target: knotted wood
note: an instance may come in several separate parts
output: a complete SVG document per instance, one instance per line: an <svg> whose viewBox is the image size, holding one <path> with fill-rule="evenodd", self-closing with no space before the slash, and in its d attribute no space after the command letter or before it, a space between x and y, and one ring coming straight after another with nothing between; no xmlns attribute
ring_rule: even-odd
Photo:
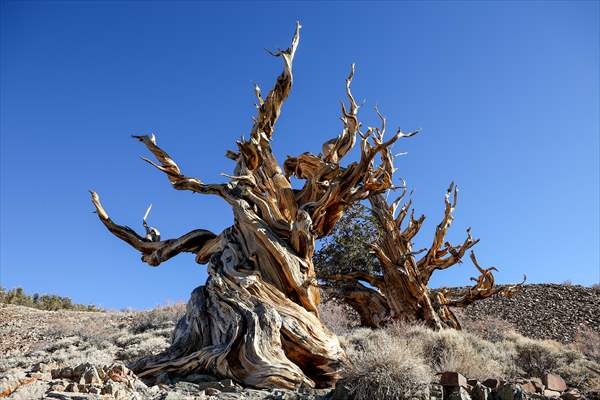
<svg viewBox="0 0 600 400"><path fill-rule="evenodd" d="M369 197L372 213L375 218L380 233L372 248L381 265L381 274L370 274L353 272L322 277L327 281L337 283L329 286L335 287L338 297L343 299L358 312L364 326L379 327L393 321L423 321L435 329L448 328L461 329L460 322L452 311L451 307L464 307L474 302L495 295L510 297L520 285L496 287L492 271L498 270L494 267L485 269L480 266L472 250L470 258L481 275L470 279L476 282L474 286L463 289L446 289L432 290L427 286L434 271L443 270L461 262L466 252L480 241L473 238L469 227L466 238L462 244L454 246L444 239L453 219L453 212L457 204L458 190L455 184L451 184L444 198L445 206L442 221L437 225L432 245L427 249L413 251L413 239L423 224L425 216L415 218L411 200L400 207L401 202L406 194L406 188L402 188L402 193L390 205L383 194L374 194ZM375 319L369 305L375 304L378 311ZM426 253L418 261L416 255ZM353 285L356 289L352 291L347 289ZM367 287L361 282L367 282L371 287ZM408 216L408 223L403 224Z"/></svg>
<svg viewBox="0 0 600 400"><path fill-rule="evenodd" d="M249 137L236 141L237 149L228 151L226 156L236 162L234 170L225 183L209 184L184 174L172 157L158 145L155 135L137 135L133 137L145 145L156 160L143 159L165 174L174 189L219 196L233 208L234 224L218 235L200 228L175 239L161 240L157 229L143 224L149 234L143 237L131 229L113 222L104 208L97 193L92 192L92 201L100 219L110 232L139 251L143 262L155 267L181 252L195 253L197 263L207 264L208 281L193 292L185 315L176 326L172 346L164 353L137 361L132 367L138 375L149 379L163 372L186 374L201 371L231 378L246 385L261 388L273 387L292 388L303 384L314 387L330 386L338 379L345 357L337 338L318 318L319 292L312 259L316 239L328 235L349 204L390 188L393 169L387 148L400 138L412 135L399 132L385 142L382 133L374 136L371 129L362 133L357 115L359 108L350 90L355 66L345 82L349 106L342 105L342 133L324 144L321 155L307 153L286 159L283 171L272 152L271 144L276 122L293 83L292 65L301 34L298 23L290 48L270 53L283 59L283 71L267 96L263 99L260 88L256 85L257 112ZM356 143L356 134L361 135L360 160L343 167L340 162ZM292 189L290 176L306 181L300 190ZM374 162L379 154L381 163Z"/></svg>

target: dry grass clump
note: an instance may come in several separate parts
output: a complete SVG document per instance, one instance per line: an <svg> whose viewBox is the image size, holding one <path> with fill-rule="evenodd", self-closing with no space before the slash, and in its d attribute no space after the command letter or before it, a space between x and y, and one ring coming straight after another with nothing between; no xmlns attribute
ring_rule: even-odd
<svg viewBox="0 0 600 400"><path fill-rule="evenodd" d="M511 334L516 332L515 327L507 321L497 318L490 317L483 319L473 319L466 317L461 318L461 323L464 331L471 333L477 336L492 342L499 342L507 338Z"/></svg>
<svg viewBox="0 0 600 400"><path fill-rule="evenodd" d="M159 353L168 347L173 329L175 324L185 311L185 303L157 307L151 310L139 312L109 312L94 315L72 314L65 311L61 318L52 321L44 331L49 341L40 343L35 350L26 355L27 361L36 362L44 359L54 361L68 365L89 362L96 364L109 364L116 361L130 362L145 356ZM20 361L14 358L6 367L14 365Z"/></svg>
<svg viewBox="0 0 600 400"><path fill-rule="evenodd" d="M348 334L351 330L359 325L358 316L347 304L332 300L331 300L320 303L318 307L321 321L338 336L344 335Z"/></svg>
<svg viewBox="0 0 600 400"><path fill-rule="evenodd" d="M59 338L70 337L78 337L84 343L99 349L106 348L113 344L120 331L119 324L119 316L115 314L107 313L101 316L87 317L81 317L76 319L70 318L60 319L52 322L48 327L46 331L51 337Z"/></svg>
<svg viewBox="0 0 600 400"><path fill-rule="evenodd" d="M513 347L514 351L513 360L522 374L529 376L541 376L546 372L555 371L564 362L563 358L564 352L560 343L550 340L539 340L528 338L518 334L515 334L508 338L506 344L507 348Z"/></svg>
<svg viewBox="0 0 600 400"><path fill-rule="evenodd" d="M385 330L372 331L368 329L356 329L344 341L348 356L352 364L347 373L345 381L356 400L377 399L385 400L390 399L406 399L417 397L427 392L431 380L432 372L425 363L418 349L402 338L392 336Z"/></svg>
<svg viewBox="0 0 600 400"><path fill-rule="evenodd" d="M435 331L423 326L415 326L407 329L404 335L414 345L418 346L428 365L436 372L455 371L468 377L482 380L490 377L507 378L513 375L514 369L511 362L511 355L504 347L467 332L450 329Z"/></svg>
<svg viewBox="0 0 600 400"><path fill-rule="evenodd" d="M600 371L600 365L592 359L588 358L574 345L564 345L552 340L538 340L525 337L515 333L507 338L502 344L508 352L512 352L512 360L519 375L531 377L539 377L546 372L552 372L561 375L568 385L585 390L600 387L600 376L597 371Z"/></svg>
<svg viewBox="0 0 600 400"><path fill-rule="evenodd" d="M600 366L594 356L598 350L597 333L584 331L580 344L566 345L550 340L538 340L525 337L500 324L502 332L494 333L491 329L473 329L483 334L483 338L471 332L451 330L434 331L422 325L397 324L375 331L365 328L355 329L341 339L352 364L347 373L347 384L355 393L358 399L378 398L385 399L398 399L412 397L436 378L436 373L448 371L458 372L469 378L479 379L496 378L510 380L519 377L541 377L546 371L560 374L570 386L585 391L600 387ZM586 351L593 355L586 355Z"/></svg>
<svg viewBox="0 0 600 400"><path fill-rule="evenodd" d="M159 330L167 328L172 328L185 313L186 309L186 304L182 302L163 306L158 306L150 310L135 313L131 327L132 331L135 333L142 333L151 330Z"/></svg>
<svg viewBox="0 0 600 400"><path fill-rule="evenodd" d="M116 343L119 348L116 355L116 358L125 362L131 362L145 356L155 354L165 349L169 346L169 341L162 335L158 335L147 332L142 334L132 335L126 334L117 339Z"/></svg>
<svg viewBox="0 0 600 400"><path fill-rule="evenodd" d="M39 356L42 358L47 358L62 365L76 365L87 362L95 364L109 364L115 361L114 353L116 349L114 345L105 343L99 348L93 343L87 342L78 337L71 337L59 340L40 350L30 355L34 357Z"/></svg>
<svg viewBox="0 0 600 400"><path fill-rule="evenodd" d="M591 360L597 363L600 363L600 334L599 334L588 327L582 327L576 335L574 343L575 348L579 351L587 356Z"/></svg>

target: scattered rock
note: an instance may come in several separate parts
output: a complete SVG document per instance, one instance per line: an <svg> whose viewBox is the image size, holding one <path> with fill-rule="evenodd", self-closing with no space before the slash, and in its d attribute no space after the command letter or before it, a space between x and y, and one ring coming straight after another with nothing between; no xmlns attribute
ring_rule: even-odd
<svg viewBox="0 0 600 400"><path fill-rule="evenodd" d="M448 400L471 400L471 398L469 394L466 389L462 386L455 386L448 394ZM466 383L466 378L465 380L465 385Z"/></svg>
<svg viewBox="0 0 600 400"><path fill-rule="evenodd" d="M79 392L78 384L74 383L70 383L66 386L65 391L66 392Z"/></svg>
<svg viewBox="0 0 600 400"><path fill-rule="evenodd" d="M51 391L45 394L47 398L64 400L98 400L102 397L91 394L76 393L60 392Z"/></svg>
<svg viewBox="0 0 600 400"><path fill-rule="evenodd" d="M430 400L442 400L443 398L444 389L442 385L436 384L432 384L429 386L429 390L430 396L429 395Z"/></svg>
<svg viewBox="0 0 600 400"><path fill-rule="evenodd" d="M519 385L515 384L505 383L498 388L496 392L496 396L498 400L526 400L526 395Z"/></svg>
<svg viewBox="0 0 600 400"><path fill-rule="evenodd" d="M488 318L492 316L510 323L517 331L526 336L538 339L552 339L564 343L572 342L582 326L586 326L596 332L600 332L600 290L576 285L546 284L525 285L511 297L493 296L484 300L475 302L464 309L465 316L472 320L479 320Z"/></svg>
<svg viewBox="0 0 600 400"><path fill-rule="evenodd" d="M209 387L204 390L204 393L210 396L215 396L221 393L220 390L213 388Z"/></svg>
<svg viewBox="0 0 600 400"><path fill-rule="evenodd" d="M98 384L102 383L102 382L98 373L98 372L95 367L91 365L86 368L82 374L80 379L80 383L91 384Z"/></svg>
<svg viewBox="0 0 600 400"><path fill-rule="evenodd" d="M498 388L500 386L501 382L499 379L493 378L488 378L482 382L483 385L489 388L494 390Z"/></svg>
<svg viewBox="0 0 600 400"><path fill-rule="evenodd" d="M544 396L550 398L558 398L561 396L561 392L548 389L545 389L543 393Z"/></svg>
<svg viewBox="0 0 600 400"><path fill-rule="evenodd" d="M535 386L537 394L538 393L543 393L545 386L540 378L534 377L535 378L530 378L530 382Z"/></svg>
<svg viewBox="0 0 600 400"><path fill-rule="evenodd" d="M583 397L579 391L575 389L571 388L566 391L561 395L561 399L568 400L579 400L583 399Z"/></svg>
<svg viewBox="0 0 600 400"><path fill-rule="evenodd" d="M567 386L564 380L559 375L550 373L545 373L542 378L542 383L546 386L548 390L562 392L566 390Z"/></svg>
<svg viewBox="0 0 600 400"><path fill-rule="evenodd" d="M490 399L491 393L491 389L488 387L479 382L476 382L471 391L471 396L473 400L488 400L489 397Z"/></svg>
<svg viewBox="0 0 600 400"><path fill-rule="evenodd" d="M537 393L537 389L533 382L529 381L524 381L526 382L520 383L520 386L525 393L530 394Z"/></svg>
<svg viewBox="0 0 600 400"><path fill-rule="evenodd" d="M464 376L459 373L455 372L443 372L440 377L440 384L444 386L449 386L454 387L459 386L467 389L467 380Z"/></svg>

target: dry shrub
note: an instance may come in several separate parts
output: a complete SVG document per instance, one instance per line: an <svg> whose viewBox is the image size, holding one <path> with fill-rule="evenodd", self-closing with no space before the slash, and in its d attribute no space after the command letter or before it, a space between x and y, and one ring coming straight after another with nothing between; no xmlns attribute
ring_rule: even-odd
<svg viewBox="0 0 600 400"><path fill-rule="evenodd" d="M116 353L116 358L123 361L128 362L150 355L159 353L167 348L169 344L168 340L162 336L157 336L146 332L146 333L135 335L124 335L117 340L117 344L121 349Z"/></svg>
<svg viewBox="0 0 600 400"><path fill-rule="evenodd" d="M575 337L574 343L573 343L576 349L585 355L591 360L597 363L600 363L600 335L589 327L585 326L580 328Z"/></svg>
<svg viewBox="0 0 600 400"><path fill-rule="evenodd" d="M489 317L482 319L472 319L465 316L461 319L461 323L464 330L465 331L492 342L500 342L516 331L515 327L510 323L504 320L497 318Z"/></svg>
<svg viewBox="0 0 600 400"><path fill-rule="evenodd" d="M182 302L163 306L158 306L151 310L134 313L131 329L134 333L142 333L151 330L158 330L168 328L172 328L185 313L186 308L186 304Z"/></svg>
<svg viewBox="0 0 600 400"><path fill-rule="evenodd" d="M345 381L356 400L377 399L385 400L390 399L407 399L420 396L428 391L428 387L431 381L431 372L428 366L424 363L423 358L418 349L402 338L393 336L384 330L372 331L364 328L355 330L345 341L347 353L352 365L347 372Z"/></svg>
<svg viewBox="0 0 600 400"><path fill-rule="evenodd" d="M468 377L482 380L491 377L507 378L513 374L511 359L511 354L504 348L484 339L469 333L450 329L434 331L422 326L414 326L405 332L406 339L419 346L427 362L434 371L439 372L451 371L458 372Z"/></svg>
<svg viewBox="0 0 600 400"><path fill-rule="evenodd" d="M83 342L77 338L71 338L71 341L65 339L46 350L49 354L50 359L64 365L69 365L73 366L87 362L102 365L114 362L114 355L115 347L111 345L106 345L101 349Z"/></svg>
<svg viewBox="0 0 600 400"><path fill-rule="evenodd" d="M48 326L46 333L55 338L77 337L89 346L95 347L99 349L105 348L111 345L114 341L118 333L118 318L109 313L101 315L103 317L93 317L67 318L54 321Z"/></svg>
<svg viewBox="0 0 600 400"><path fill-rule="evenodd" d="M354 327L358 326L358 319L356 314L347 304L339 302L335 300L331 300L321 303L318 307L321 321L331 330L337 335L347 335Z"/></svg>
<svg viewBox="0 0 600 400"><path fill-rule="evenodd" d="M390 399L412 397L429 382L435 379L435 373L449 371L459 372L467 377L482 380L490 377L511 380L520 377L541 377L546 372L559 373L570 387L575 387L584 392L600 387L598 355L600 344L599 335L588 329L581 330L574 345L566 345L550 340L542 340L527 338L513 331L511 325L495 319L465 323L466 331L447 330L433 331L424 325L397 323L376 331L365 328L356 328L340 339L352 362L352 366L347 373L348 386L356 393L357 399L369 399L373 398Z"/></svg>
<svg viewBox="0 0 600 400"><path fill-rule="evenodd" d="M524 375L536 377L540 377L546 372L556 371L560 363L561 349L560 343L552 340L540 340L528 338L516 333L507 338L507 346L511 346L515 349L514 362Z"/></svg>
<svg viewBox="0 0 600 400"><path fill-rule="evenodd" d="M568 385L584 390L600 387L600 377L596 371L600 371L600 365L596 362L587 359L575 346L563 345L555 341L531 339L515 333L509 336L502 344L508 349L512 349L514 364L520 375L531 377L541 377L544 372L551 372L556 373L563 377Z"/></svg>

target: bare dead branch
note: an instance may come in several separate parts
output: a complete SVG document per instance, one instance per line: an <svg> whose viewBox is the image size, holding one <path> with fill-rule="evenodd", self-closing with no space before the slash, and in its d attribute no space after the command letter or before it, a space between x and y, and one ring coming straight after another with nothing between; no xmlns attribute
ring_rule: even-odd
<svg viewBox="0 0 600 400"><path fill-rule="evenodd" d="M209 194L215 194L224 197L224 193L226 186L222 184L204 184L199 179L188 177L183 175L179 167L169 155L157 145L155 135L132 135L132 137L145 144L148 149L152 152L160 164L158 164L146 158L142 157L142 159L161 171L166 174L173 187L178 190L189 190L196 193Z"/></svg>
<svg viewBox="0 0 600 400"><path fill-rule="evenodd" d="M158 240L158 241L143 237L127 226L118 225L111 220L102 205L98 194L90 190L92 202L100 219L110 232L142 253L142 260L152 266L156 266L165 261L182 252L197 253L211 240L215 238L215 234L207 230L199 229L194 230L176 239Z"/></svg>

